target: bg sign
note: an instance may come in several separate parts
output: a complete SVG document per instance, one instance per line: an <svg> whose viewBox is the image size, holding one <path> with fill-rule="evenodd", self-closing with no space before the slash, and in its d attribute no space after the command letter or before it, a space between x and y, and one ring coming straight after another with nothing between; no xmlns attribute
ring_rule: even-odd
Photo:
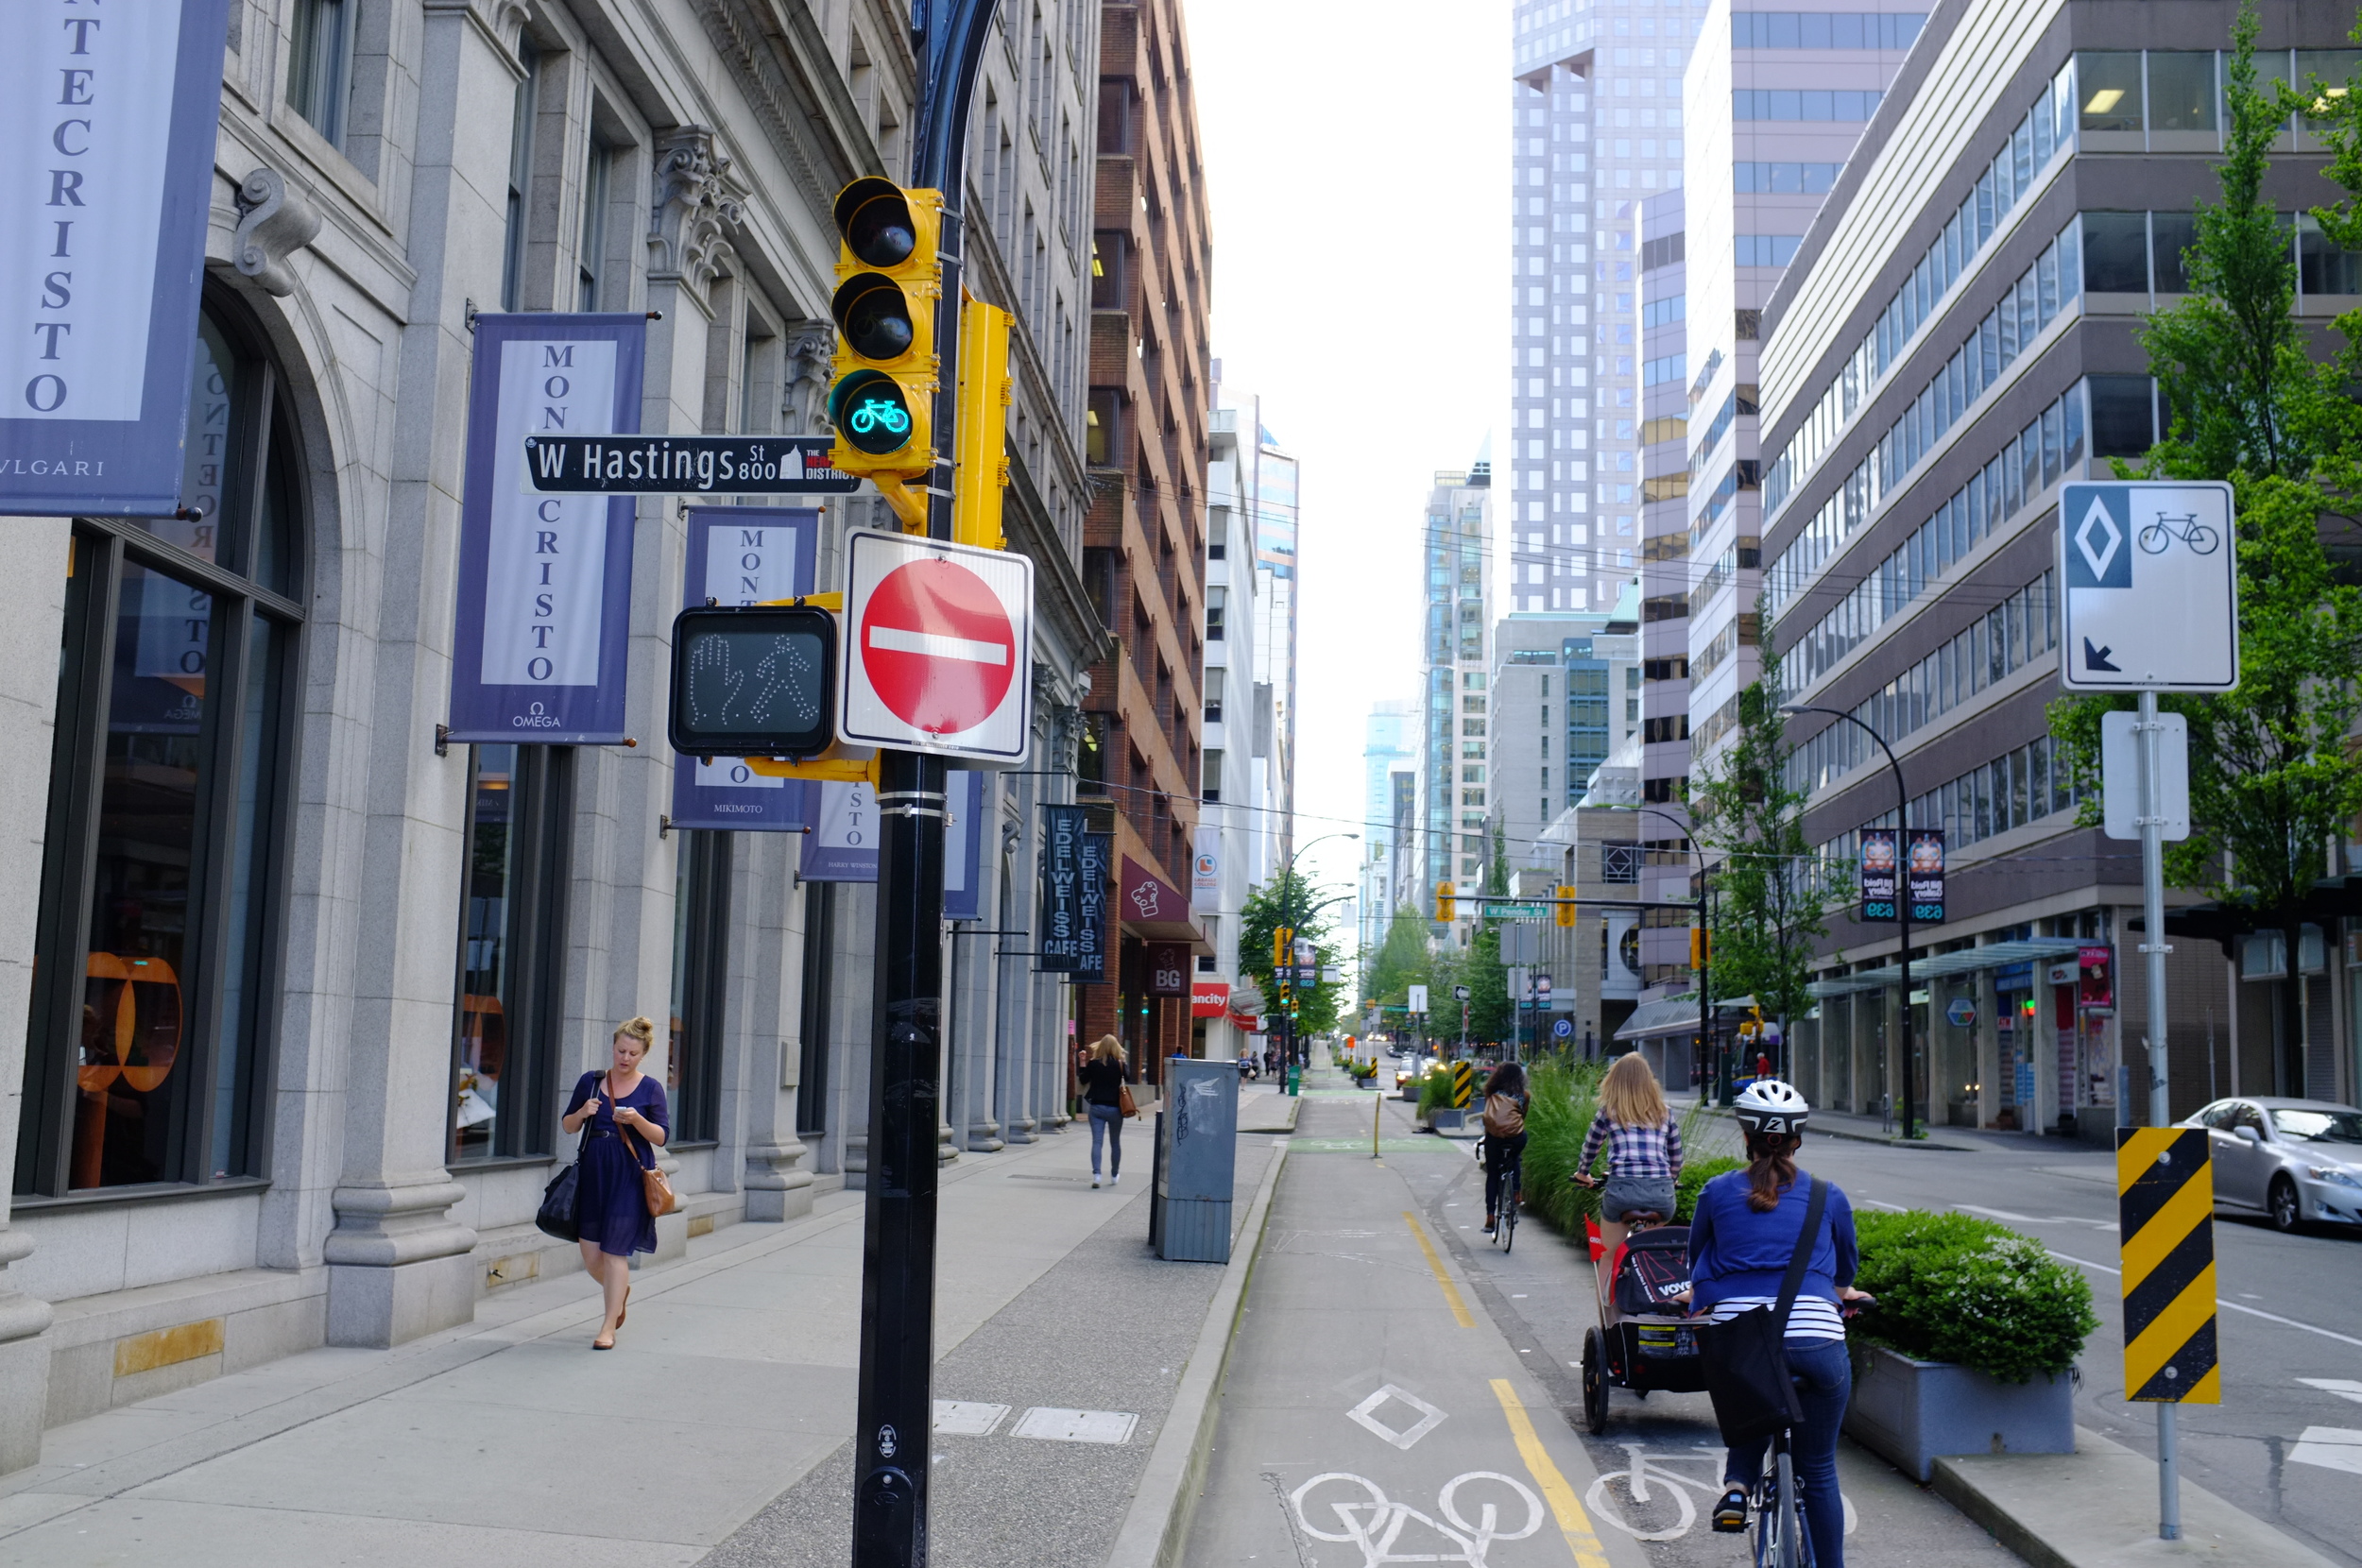
<svg viewBox="0 0 2362 1568"><path fill-rule="evenodd" d="M2231 486L2221 482L2069 483L2061 490L2060 535L2064 686L2079 690L2229 690L2238 684L2236 558Z"/></svg>

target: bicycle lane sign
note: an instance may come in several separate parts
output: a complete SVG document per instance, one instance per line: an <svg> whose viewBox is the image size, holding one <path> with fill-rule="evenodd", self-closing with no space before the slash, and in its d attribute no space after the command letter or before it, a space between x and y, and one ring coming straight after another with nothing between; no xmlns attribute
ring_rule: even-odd
<svg viewBox="0 0 2362 1568"><path fill-rule="evenodd" d="M2223 691L2238 685L2236 554L2231 486L2218 481L2068 483L2061 488L2062 681L2070 690Z"/></svg>

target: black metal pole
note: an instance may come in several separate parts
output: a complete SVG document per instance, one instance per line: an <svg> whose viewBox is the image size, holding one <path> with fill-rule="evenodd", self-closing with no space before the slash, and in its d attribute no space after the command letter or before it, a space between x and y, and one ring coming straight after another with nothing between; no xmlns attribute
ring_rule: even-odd
<svg viewBox="0 0 2362 1568"><path fill-rule="evenodd" d="M928 1526L943 963L942 919L947 761L940 757L887 749L881 754L878 899L864 1210L862 1337L855 1449L854 1568L923 1568L929 1559ZM929 482L929 537L950 538L963 240L965 154L972 90L997 0L932 0L914 11L914 43L923 76L914 175L916 185L941 192L942 292L934 317L938 381L933 424L938 452Z"/></svg>

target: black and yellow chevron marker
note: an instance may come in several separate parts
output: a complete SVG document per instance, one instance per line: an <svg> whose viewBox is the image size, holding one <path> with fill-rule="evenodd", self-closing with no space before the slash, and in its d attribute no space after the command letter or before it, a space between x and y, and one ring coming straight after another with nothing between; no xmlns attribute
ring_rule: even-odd
<svg viewBox="0 0 2362 1568"><path fill-rule="evenodd" d="M2127 1400L2134 1402L2220 1404L2217 1323L2217 1279L2212 1231L2213 1202L2209 1136L2203 1128L2117 1129L2117 1155Z"/></svg>
<svg viewBox="0 0 2362 1568"><path fill-rule="evenodd" d="M1474 1064L1466 1062L1453 1064L1453 1103L1455 1107L1466 1109L1472 1100L1476 1069Z"/></svg>

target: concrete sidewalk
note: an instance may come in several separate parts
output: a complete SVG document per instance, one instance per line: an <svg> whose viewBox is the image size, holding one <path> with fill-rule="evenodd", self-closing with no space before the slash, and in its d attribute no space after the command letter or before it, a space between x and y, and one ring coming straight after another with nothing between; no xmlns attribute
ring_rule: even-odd
<svg viewBox="0 0 2362 1568"><path fill-rule="evenodd" d="M0 1480L0 1558L16 1568L80 1568L170 1561L178 1568L260 1568L333 1563L406 1568L461 1559L589 1568L692 1563L797 1495L843 1538L849 1525L849 1449L858 1363L862 1195L830 1194L808 1218L783 1225L736 1225L693 1241L688 1258L640 1273L616 1353L591 1355L596 1296L579 1272L489 1298L472 1324L385 1352L322 1349L50 1431L40 1466ZM937 1436L936 1559L947 1563L1065 1562L1097 1568L1171 1411L1208 1308L1230 1271L1219 1266L1157 1263L1146 1251L1149 1141L1137 1122L1122 1186L1091 1189L1087 1137L1064 1134L992 1155L966 1155L943 1171L936 1327L937 1399L1007 1407L978 1436ZM1034 1407L1113 1413L1124 1430L1114 1443L1030 1440L1016 1430ZM1239 1226L1281 1151L1274 1137L1241 1138ZM1058 1477L1087 1474L1104 1528L1041 1530L1045 1517L1070 1517ZM811 1559L771 1553L756 1530L718 1556L724 1562L844 1561L842 1548Z"/></svg>

